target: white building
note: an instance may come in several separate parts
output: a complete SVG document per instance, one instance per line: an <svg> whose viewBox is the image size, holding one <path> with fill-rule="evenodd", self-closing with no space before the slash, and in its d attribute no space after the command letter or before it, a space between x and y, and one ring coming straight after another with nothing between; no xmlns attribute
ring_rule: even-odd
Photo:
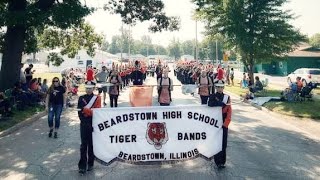
<svg viewBox="0 0 320 180"><path fill-rule="evenodd" d="M181 55L181 60L190 61L194 60L194 56L190 55L183 55L182 57Z"/></svg>
<svg viewBox="0 0 320 180"><path fill-rule="evenodd" d="M49 72L61 72L63 69L68 68L78 68L86 71L86 67L91 64L92 66L97 68L99 69L103 66L108 66L106 67L111 68L113 62L117 63L119 61L118 60L117 56L111 54L103 51L97 50L94 57L89 56L86 52L86 50L80 50L77 55L73 58L69 58L67 55L63 56L64 62L59 66L54 66L50 61L49 68Z"/></svg>

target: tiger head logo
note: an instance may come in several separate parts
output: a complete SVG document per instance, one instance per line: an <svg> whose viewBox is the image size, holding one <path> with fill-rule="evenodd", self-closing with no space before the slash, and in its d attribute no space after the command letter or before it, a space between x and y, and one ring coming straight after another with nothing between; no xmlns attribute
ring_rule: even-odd
<svg viewBox="0 0 320 180"><path fill-rule="evenodd" d="M147 127L148 126L146 134L146 138L148 143L152 145L154 145L155 149L159 150L161 149L163 144L165 144L168 140L168 135L165 123L148 123Z"/></svg>

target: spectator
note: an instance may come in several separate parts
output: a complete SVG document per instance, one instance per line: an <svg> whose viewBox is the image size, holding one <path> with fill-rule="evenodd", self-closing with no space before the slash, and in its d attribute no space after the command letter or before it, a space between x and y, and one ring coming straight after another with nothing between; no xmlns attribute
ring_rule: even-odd
<svg viewBox="0 0 320 180"><path fill-rule="evenodd" d="M21 83L17 82L16 82L12 91L11 94L14 98L17 104L18 109L24 109L26 105L27 106L31 106L36 103L37 97L36 99L36 95L25 91L22 88Z"/></svg>
<svg viewBox="0 0 320 180"><path fill-rule="evenodd" d="M231 68L230 75L231 85L234 86L234 70L235 69Z"/></svg>
<svg viewBox="0 0 320 180"><path fill-rule="evenodd" d="M10 102L6 99L5 98L4 93L0 92L0 114L4 117L9 117L13 115L10 105Z"/></svg>
<svg viewBox="0 0 320 180"><path fill-rule="evenodd" d="M86 80L89 81L93 81L94 79L94 70L92 69L92 65L89 65L87 71L86 76Z"/></svg>
<svg viewBox="0 0 320 180"><path fill-rule="evenodd" d="M107 70L106 66L102 66L102 71L96 74L95 77L96 81L99 83L105 84L107 82L108 76L108 72L105 70ZM105 102L107 90L109 90L106 88L108 88L107 86L103 86L99 88L98 87L99 97L102 92L103 92L103 105L106 106L106 102ZM123 80L125 80L124 78Z"/></svg>
<svg viewBox="0 0 320 180"><path fill-rule="evenodd" d="M25 74L26 79L26 83L29 84L29 83L33 78L33 74L35 71L34 69L32 72L33 64L30 64L28 68L26 68L24 72Z"/></svg>
<svg viewBox="0 0 320 180"><path fill-rule="evenodd" d="M297 91L300 92L303 86L303 84L301 80L301 77L297 77L296 80L297 87Z"/></svg>
<svg viewBox="0 0 320 180"><path fill-rule="evenodd" d="M65 87L61 85L58 77L54 77L52 81L52 84L49 89L46 98L46 110L48 113L48 122L50 130L48 136L52 137L53 130L55 129L54 136L54 138L57 138L57 133L60 126L60 118L63 108L65 108L66 100L66 94L65 96L66 91ZM55 118L55 123L53 123L53 118ZM53 124L55 124L55 127L53 127Z"/></svg>
<svg viewBox="0 0 320 180"><path fill-rule="evenodd" d="M226 80L228 85L230 85L230 66L227 66L227 69L225 74L226 76Z"/></svg>
<svg viewBox="0 0 320 180"><path fill-rule="evenodd" d="M40 89L37 78L35 78L31 80L29 85L29 89L34 92L36 92L40 91L41 87Z"/></svg>
<svg viewBox="0 0 320 180"><path fill-rule="evenodd" d="M21 83L23 88L26 89L27 89L27 86L26 77L24 73L23 68L24 64L22 62L20 65L21 70L20 68L20 83Z"/></svg>
<svg viewBox="0 0 320 180"><path fill-rule="evenodd" d="M221 66L222 65L218 65L217 74L218 72L217 76L217 80L223 80L224 78L224 71Z"/></svg>
<svg viewBox="0 0 320 180"><path fill-rule="evenodd" d="M31 90L30 92L35 94L37 98L37 101L43 103L45 99L44 100L46 93L42 92L41 90L41 86L39 86L38 81L38 80L39 79L35 78L31 80L29 89Z"/></svg>
<svg viewBox="0 0 320 180"><path fill-rule="evenodd" d="M256 75L255 80L254 86L253 86L249 88L250 92L254 93L259 91L263 90L263 86L258 76L257 77Z"/></svg>
<svg viewBox="0 0 320 180"><path fill-rule="evenodd" d="M240 87L243 88L247 88L248 87L248 83L247 78L245 73L243 73L243 77L240 83Z"/></svg>
<svg viewBox="0 0 320 180"><path fill-rule="evenodd" d="M42 79L39 77L37 80L37 82L40 88L41 88L42 84Z"/></svg>
<svg viewBox="0 0 320 180"><path fill-rule="evenodd" d="M45 93L47 93L48 90L47 79L44 79L42 84L41 87L41 91Z"/></svg>

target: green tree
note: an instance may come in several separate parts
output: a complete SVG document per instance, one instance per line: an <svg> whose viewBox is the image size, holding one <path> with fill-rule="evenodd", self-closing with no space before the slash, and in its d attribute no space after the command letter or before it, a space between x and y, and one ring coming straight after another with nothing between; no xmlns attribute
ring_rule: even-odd
<svg viewBox="0 0 320 180"><path fill-rule="evenodd" d="M94 32L94 28L88 24L84 23L80 23L79 27L75 27L65 30L49 28L45 29L43 33L38 37L38 41L35 47L36 48L52 50L53 49L60 49L60 55L68 55L69 58L74 58L78 51L82 49L87 49L87 54L93 57L95 54L96 46L101 45L103 37L99 35ZM54 58L48 60L52 61L54 65L58 66L64 61L61 61L62 57L60 59L55 57L59 55L49 56ZM60 61L53 62L58 59Z"/></svg>
<svg viewBox="0 0 320 180"><path fill-rule="evenodd" d="M320 48L320 33L318 33L314 35L309 39L309 42L313 47Z"/></svg>
<svg viewBox="0 0 320 180"><path fill-rule="evenodd" d="M62 1L48 0L2 0L0 3L0 28L6 27L3 44L1 49L3 54L2 65L0 75L0 90L2 90L11 87L19 78L19 69L23 51L24 52L36 51L37 34L42 34L43 30L48 26L53 26L57 28L66 29L69 27L81 24L82 18L89 14L92 10L85 6L84 6L77 0Z"/></svg>
<svg viewBox="0 0 320 180"><path fill-rule="evenodd" d="M6 31L3 37L4 41L1 45L0 44L3 55L2 65L0 75L0 90L3 90L13 86L13 85L19 78L19 68L23 52L27 53L28 52L37 51L37 35L42 33L46 28L50 27L64 30L79 26L85 17L95 10L88 7L80 0L0 0L0 29L6 28ZM120 1L116 0L111 0L105 7L105 9L113 13L120 14L123 21L127 24L134 24L140 21L145 21L149 20L153 23L149 28L151 31L174 30L179 28L179 19L175 17L167 17L164 12L164 5L162 1L146 0L124 0Z"/></svg>
<svg viewBox="0 0 320 180"><path fill-rule="evenodd" d="M120 53L122 48L122 40L121 36L113 36L109 47L108 49L108 53L109 52L112 54Z"/></svg>
<svg viewBox="0 0 320 180"><path fill-rule="evenodd" d="M212 35L221 34L225 39L229 47L235 47L242 58L241 60L248 69L250 77L253 79L253 68L256 63L269 60L280 56L293 50L298 43L305 40L305 37L291 25L288 22L293 19L293 15L289 12L282 9L283 4L287 2L287 0L215 0L193 0L198 6L198 14L206 23L207 35Z"/></svg>
<svg viewBox="0 0 320 180"><path fill-rule="evenodd" d="M194 41L190 40L189 40L182 42L181 46L182 50L182 53L185 55L193 55L194 53L194 46L195 48L194 43L195 45Z"/></svg>
<svg viewBox="0 0 320 180"><path fill-rule="evenodd" d="M110 44L105 38L102 40L101 49L103 51L108 51Z"/></svg>
<svg viewBox="0 0 320 180"><path fill-rule="evenodd" d="M170 43L168 47L169 56L176 58L174 59L176 60L180 58L181 56L182 51L181 49L181 45L180 41L175 39L176 38L173 38Z"/></svg>
<svg viewBox="0 0 320 180"><path fill-rule="evenodd" d="M155 53L151 55L158 55L156 54L163 55L168 55L168 52L166 48L161 45L153 45L154 52Z"/></svg>
<svg viewBox="0 0 320 180"><path fill-rule="evenodd" d="M106 4L105 9L111 11L112 13L119 14L123 20L124 23L133 25L137 23L137 22L141 22L151 20L151 24L149 30L153 32L157 32L165 30L169 30L171 31L179 29L180 23L180 19L177 17L169 17L165 15L164 10L164 3L160 0L120 0L122 1L116 0L111 0Z"/></svg>
<svg viewBox="0 0 320 180"><path fill-rule="evenodd" d="M141 38L141 40L143 44L143 45L140 52L145 56L149 56L150 54L150 49L152 49L153 48L152 41L151 37L147 35L143 35Z"/></svg>

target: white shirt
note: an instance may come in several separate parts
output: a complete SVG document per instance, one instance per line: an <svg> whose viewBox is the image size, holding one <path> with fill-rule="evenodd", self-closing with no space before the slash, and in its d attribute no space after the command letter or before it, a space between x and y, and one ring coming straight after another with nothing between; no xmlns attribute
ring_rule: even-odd
<svg viewBox="0 0 320 180"><path fill-rule="evenodd" d="M26 83L26 77L23 70L24 69L20 69L20 82L24 84Z"/></svg>

